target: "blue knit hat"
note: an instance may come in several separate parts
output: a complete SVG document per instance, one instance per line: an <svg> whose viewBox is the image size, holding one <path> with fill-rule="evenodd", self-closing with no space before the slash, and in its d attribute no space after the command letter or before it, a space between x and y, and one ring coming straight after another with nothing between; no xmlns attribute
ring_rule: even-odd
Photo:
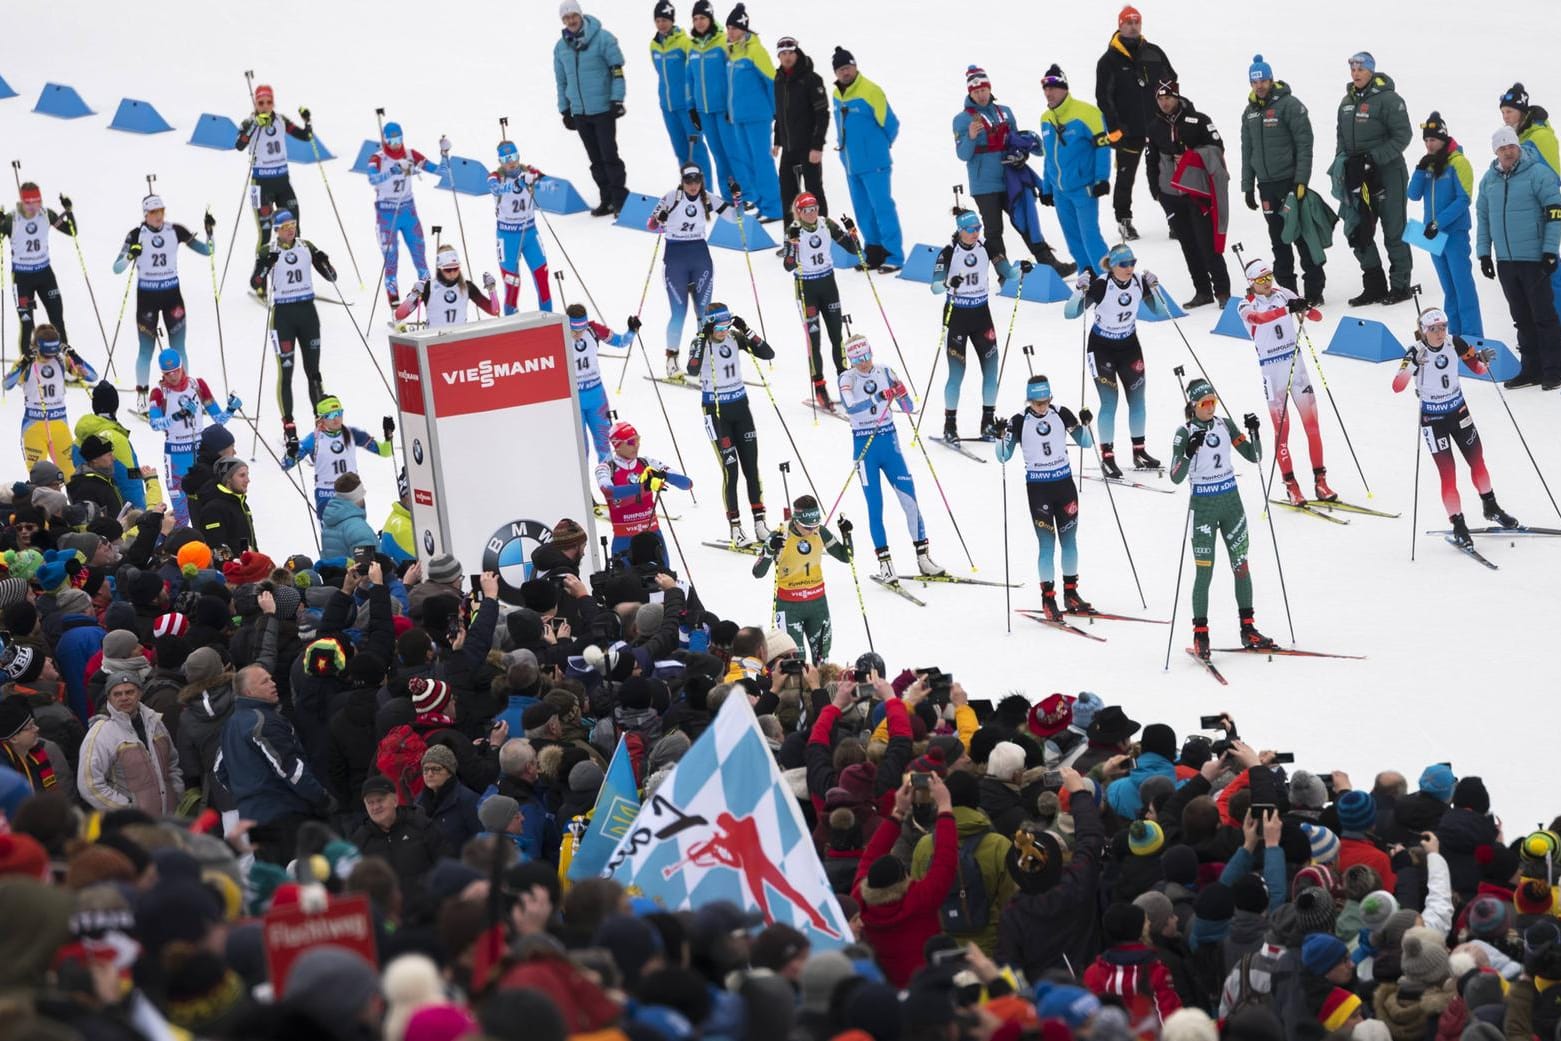
<svg viewBox="0 0 1561 1041"><path fill-rule="evenodd" d="M1450 803L1458 780L1449 766L1442 764L1434 764L1425 768L1419 779L1419 789L1432 795L1440 801L1446 803Z"/></svg>
<svg viewBox="0 0 1561 1041"><path fill-rule="evenodd" d="M1310 843L1312 862L1319 864L1326 864L1335 860L1339 852L1339 842L1337 836L1328 828L1302 821L1301 828Z"/></svg>
<svg viewBox="0 0 1561 1041"><path fill-rule="evenodd" d="M1358 790L1349 790L1338 795L1335 805L1339 820L1341 831L1346 834L1359 834L1367 831L1374 826L1376 818L1376 806L1374 798L1369 792Z"/></svg>
<svg viewBox="0 0 1561 1041"><path fill-rule="evenodd" d="M1042 1019L1057 1019L1062 1021L1071 1029L1076 1029L1086 1024L1101 1009L1101 1002L1093 993L1081 987L1043 982L1035 987L1035 998L1038 1016Z"/></svg>
<svg viewBox="0 0 1561 1041"><path fill-rule="evenodd" d="M1334 936L1322 933L1312 933L1307 935L1302 944L1301 960L1306 970L1315 975L1321 976L1350 956L1345 944Z"/></svg>
<svg viewBox="0 0 1561 1041"><path fill-rule="evenodd" d="M1161 851L1165 841L1163 831L1159 824L1151 820L1135 820L1129 828L1128 837L1129 848L1134 856L1151 856Z"/></svg>
<svg viewBox="0 0 1561 1041"><path fill-rule="evenodd" d="M1364 51L1354 53L1348 60L1350 64L1359 64L1371 72L1375 72L1376 66L1374 57L1370 52Z"/></svg>
<svg viewBox="0 0 1561 1041"><path fill-rule="evenodd" d="M1249 81L1254 83L1263 80L1274 80L1272 67L1266 62L1261 54L1255 54L1249 69Z"/></svg>

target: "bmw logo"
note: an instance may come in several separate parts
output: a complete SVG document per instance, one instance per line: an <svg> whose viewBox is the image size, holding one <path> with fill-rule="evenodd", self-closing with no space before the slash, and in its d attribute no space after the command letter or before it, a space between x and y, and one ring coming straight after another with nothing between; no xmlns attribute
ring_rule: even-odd
<svg viewBox="0 0 1561 1041"><path fill-rule="evenodd" d="M796 551L801 555L806 556L812 552L812 547L810 541L806 539L799 539L796 545Z"/></svg>
<svg viewBox="0 0 1561 1041"><path fill-rule="evenodd" d="M453 288L445 289L443 296L446 303L454 303L458 298L458 294L457 290Z"/></svg>
<svg viewBox="0 0 1561 1041"><path fill-rule="evenodd" d="M974 267L979 262L973 252L967 252L964 262L966 267Z"/></svg>
<svg viewBox="0 0 1561 1041"><path fill-rule="evenodd" d="M574 341L575 350L579 353L587 350L588 344L583 336Z"/></svg>
<svg viewBox="0 0 1561 1041"><path fill-rule="evenodd" d="M412 453L415 465L422 465L424 461L424 450L420 439L414 438L412 445Z"/></svg>
<svg viewBox="0 0 1561 1041"><path fill-rule="evenodd" d="M869 379L863 382L863 389L865 394L870 397L876 394L878 386L875 380Z"/></svg>
<svg viewBox="0 0 1561 1041"><path fill-rule="evenodd" d="M1439 354L1436 358L1434 364L1437 369L1444 369L1450 364L1450 360L1446 354Z"/></svg>
<svg viewBox="0 0 1561 1041"><path fill-rule="evenodd" d="M54 377L55 373L53 366L45 363L41 368L40 372L43 379L50 379Z"/></svg>
<svg viewBox="0 0 1561 1041"><path fill-rule="evenodd" d="M1124 292L1118 295L1118 305L1124 307L1129 305L1132 300L1131 294Z"/></svg>
<svg viewBox="0 0 1561 1041"><path fill-rule="evenodd" d="M515 178L511 184L511 191L517 194L523 194L525 190L525 186L521 178Z"/></svg>
<svg viewBox="0 0 1561 1041"><path fill-rule="evenodd" d="M1036 429L1041 436L1048 436L1051 431L1051 424L1047 421L1043 419L1038 422Z"/></svg>
<svg viewBox="0 0 1561 1041"><path fill-rule="evenodd" d="M423 545L426 553L431 556L435 553L435 541L431 530L425 529L423 536Z"/></svg>
<svg viewBox="0 0 1561 1041"><path fill-rule="evenodd" d="M728 344L723 344L717 348L719 356L724 359L729 359L733 353L732 349Z"/></svg>
<svg viewBox="0 0 1561 1041"><path fill-rule="evenodd" d="M286 264L293 265L296 261L296 252L290 250L285 255L283 259Z"/></svg>
<svg viewBox="0 0 1561 1041"><path fill-rule="evenodd" d="M1217 448L1222 442L1221 438L1212 427L1205 437L1204 446L1212 448Z"/></svg>
<svg viewBox="0 0 1561 1041"><path fill-rule="evenodd" d="M822 244L822 238L816 234L809 237L809 247L815 249L819 248Z"/></svg>
<svg viewBox="0 0 1561 1041"><path fill-rule="evenodd" d="M330 444L330 453L339 455L345 452L347 443L345 438L332 438Z"/></svg>
<svg viewBox="0 0 1561 1041"><path fill-rule="evenodd" d="M503 525L494 532L486 542L483 551L483 570L497 572L499 576L500 599L513 606L523 606L518 587L532 577L533 569L530 558L536 548L552 539L550 525L532 520L516 520Z"/></svg>
<svg viewBox="0 0 1561 1041"><path fill-rule="evenodd" d="M31 221L25 225L25 232L28 234L34 234L37 230L37 222Z"/></svg>
<svg viewBox="0 0 1561 1041"><path fill-rule="evenodd" d="M152 237L151 243L154 249L163 247L164 243L163 237L159 234Z"/></svg>
<svg viewBox="0 0 1561 1041"><path fill-rule="evenodd" d="M684 212L686 216L691 218L697 216L698 212L697 206L691 203L685 206Z"/></svg>

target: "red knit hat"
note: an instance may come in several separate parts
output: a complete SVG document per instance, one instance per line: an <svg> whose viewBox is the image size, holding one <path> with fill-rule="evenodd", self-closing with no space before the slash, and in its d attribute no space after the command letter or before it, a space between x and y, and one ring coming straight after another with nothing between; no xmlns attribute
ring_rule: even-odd
<svg viewBox="0 0 1561 1041"><path fill-rule="evenodd" d="M245 550L238 559L227 562L222 568L224 576L230 585L237 585L260 582L268 579L275 568L273 561L266 555L257 551Z"/></svg>
<svg viewBox="0 0 1561 1041"><path fill-rule="evenodd" d="M1350 1017L1361 1008L1361 999L1351 991L1335 986L1325 999L1316 1016L1317 1020L1330 1032L1335 1031L1343 1027Z"/></svg>
<svg viewBox="0 0 1561 1041"><path fill-rule="evenodd" d="M1028 716L1027 726L1031 733L1044 740L1059 734L1072 723L1072 708L1074 699L1059 693L1055 693L1032 706Z"/></svg>
<svg viewBox="0 0 1561 1041"><path fill-rule="evenodd" d="M1119 29L1125 23L1130 20L1136 20L1142 23L1142 17L1139 11L1131 5L1126 5L1120 11L1118 17L1118 23Z"/></svg>
<svg viewBox="0 0 1561 1041"><path fill-rule="evenodd" d="M1526 878L1521 881L1514 894L1513 903L1518 913L1526 915L1545 915L1550 913L1554 905L1554 892L1549 884L1543 879Z"/></svg>
<svg viewBox="0 0 1561 1041"><path fill-rule="evenodd" d="M42 845L30 835L18 832L0 834L0 876L23 876L46 882L49 876L49 857Z"/></svg>

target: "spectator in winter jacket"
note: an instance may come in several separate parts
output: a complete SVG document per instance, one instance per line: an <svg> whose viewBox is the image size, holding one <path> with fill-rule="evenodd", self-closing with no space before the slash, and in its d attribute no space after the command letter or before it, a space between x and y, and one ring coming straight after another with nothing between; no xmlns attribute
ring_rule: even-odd
<svg viewBox="0 0 1561 1041"><path fill-rule="evenodd" d="M422 759L423 791L417 796L416 805L440 831L449 850L460 850L468 840L484 830L477 815L478 795L462 784L456 776L456 757L449 748L438 744L429 746Z"/></svg>
<svg viewBox="0 0 1561 1041"><path fill-rule="evenodd" d="M1222 309L1230 298L1230 279L1224 258L1225 230L1229 217L1223 140L1209 117L1197 111L1191 101L1181 96L1176 81L1161 82L1156 89L1157 112L1148 129L1149 145L1157 153L1158 189L1173 232L1178 241L1196 293L1181 306L1188 309L1216 302Z"/></svg>
<svg viewBox="0 0 1561 1041"><path fill-rule="evenodd" d="M27 704L44 740L60 748L65 757L55 762L56 769L67 770L74 778L79 750L85 734L85 726L64 702L64 686L54 664L40 644L18 641L8 646L0 655L0 669L8 680L0 691L5 700L16 699Z"/></svg>
<svg viewBox="0 0 1561 1041"><path fill-rule="evenodd" d="M553 65L558 107L565 129L578 132L589 159L591 176L600 193L600 204L591 211L595 217L618 212L627 196L625 167L619 155L616 134L616 121L624 115L624 59L615 35L605 30L596 16L583 14L579 0L563 0L558 9L563 25L561 38L553 47Z"/></svg>
<svg viewBox="0 0 1561 1041"><path fill-rule="evenodd" d="M25 697L8 696L0 700L0 768L12 770L24 780L30 794L35 795L58 791L71 797L75 795L75 779L62 750L42 737L39 726Z"/></svg>
<svg viewBox="0 0 1561 1041"><path fill-rule="evenodd" d="M862 938L873 950L887 980L896 987L904 987L924 962L923 946L928 939L942 931L938 911L956 880L958 864L957 826L948 789L936 774L930 777L928 786L936 816L933 825L933 849L926 874L915 881L907 875L904 865L889 853L904 830L912 826L913 784L908 776L895 794L892 818L879 827L861 858L851 896L861 905L863 927Z"/></svg>
<svg viewBox="0 0 1561 1041"><path fill-rule="evenodd" d="M410 896L423 892L428 874L440 858L448 852L442 833L417 807L399 806L394 785L388 779L376 775L365 780L361 786L361 800L369 819L353 833L350 840L363 857L377 856L385 860L395 871L404 894Z"/></svg>
<svg viewBox="0 0 1561 1041"><path fill-rule="evenodd" d="M1558 322L1551 276L1558 268L1557 256L1561 249L1561 199L1556 174L1519 144L1516 131L1505 125L1492 135L1492 147L1496 156L1481 179L1477 203L1477 254L1485 278L1499 278L1517 329L1521 368L1519 374L1503 384L1510 389L1538 385L1547 391L1561 386L1561 326Z"/></svg>
<svg viewBox="0 0 1561 1041"><path fill-rule="evenodd" d="M1437 1036L1438 1022L1457 994L1455 982L1450 978L1448 953L1441 933L1429 928L1415 927L1406 931L1400 946L1400 977L1395 981L1380 982L1372 995L1373 1009L1377 1018L1386 1023L1394 1041L1420 1041L1424 1038Z"/></svg>
<svg viewBox="0 0 1561 1041"><path fill-rule="evenodd" d="M1016 882L1007 869L1007 860L1012 844L1008 837L995 831L987 815L979 809L979 783L975 775L962 770L949 772L946 783L957 833L959 859L953 893L967 893L962 913L972 914L978 902L971 895L979 885L985 909L984 920L971 922L971 928L957 930L944 929L962 945L974 942L990 956L995 952L999 922L1004 908L1017 890ZM935 850L935 835L925 835L916 842L911 863L911 879L918 880L927 877ZM974 861L979 873L979 879L966 879L963 874L963 861Z"/></svg>
<svg viewBox="0 0 1561 1041"><path fill-rule="evenodd" d="M1101 271L1107 249L1099 227L1099 199L1110 192L1110 143L1101 110L1071 95L1068 79L1060 68L1053 63L1041 80L1048 110L1040 117L1044 159L1040 202L1045 205L1055 206L1068 250L1079 270Z"/></svg>
<svg viewBox="0 0 1561 1041"><path fill-rule="evenodd" d="M892 161L891 151L899 131L899 122L881 87L860 74L853 53L837 45L831 58L835 79L832 97L838 149L845 172L850 197L862 238L867 266L886 273L901 268L905 260L901 228L891 189Z"/></svg>
<svg viewBox="0 0 1561 1041"><path fill-rule="evenodd" d="M1148 941L1148 919L1142 907L1129 903L1116 903L1106 909L1102 919L1105 939L1109 946L1084 972L1081 981L1085 987L1098 996L1114 996L1127 1008L1131 1019L1136 1022L1152 1009L1161 1021L1181 1007L1181 1000L1173 986L1171 974Z"/></svg>
<svg viewBox="0 0 1561 1041"><path fill-rule="evenodd" d="M1391 892L1395 889L1396 879L1389 856L1369 837L1374 833L1377 814L1376 801L1369 792L1353 790L1336 793L1335 809L1340 825L1340 848L1337 869L1341 875L1356 864L1363 864L1376 872L1384 888Z"/></svg>
<svg viewBox="0 0 1561 1041"><path fill-rule="evenodd" d="M690 38L675 22L676 12L671 0L658 0L653 11L656 32L650 44L650 53L657 76L658 103L679 169L690 163L698 164L706 183L713 183L710 156L702 138L702 120L692 98L690 88Z"/></svg>
<svg viewBox="0 0 1561 1041"><path fill-rule="evenodd" d="M1218 1011L1219 1018L1226 1018L1235 1009L1253 1002L1254 995L1267 995L1270 1008L1284 1026L1286 1037L1293 1037L1300 1023L1309 1018L1300 979L1300 949L1305 933L1298 921L1295 905L1286 903L1270 915L1265 942L1256 952L1242 956L1228 974L1222 989Z"/></svg>
<svg viewBox="0 0 1561 1041"><path fill-rule="evenodd" d="M744 4L738 2L725 19L729 125L728 156L735 168L735 176L746 195L757 207L761 220L775 220L782 216L779 182L769 154L776 114L773 63L759 38L750 31L749 17Z"/></svg>
<svg viewBox="0 0 1561 1041"><path fill-rule="evenodd" d="M1241 190L1248 210L1261 209L1269 231L1275 280L1293 293L1298 293L1293 245L1283 239L1284 220L1283 211L1287 197L1293 195L1297 202L1306 195L1313 157L1313 134L1307 107L1294 96L1288 83L1275 80L1271 65L1256 54L1249 68L1250 91L1241 124ZM1314 258L1304 243L1298 244L1304 284L1300 293L1313 307L1322 306L1325 281L1324 258Z"/></svg>
<svg viewBox="0 0 1561 1041"><path fill-rule="evenodd" d="M482 793L478 806L494 795L503 795L516 801L521 822L516 843L527 860L542 859L556 861L562 837L554 813L548 809L546 785L541 776L536 748L526 739L517 738L506 741L500 748L498 759L500 774L498 781Z"/></svg>
<svg viewBox="0 0 1561 1041"><path fill-rule="evenodd" d="M1430 253L1442 289L1450 334L1472 337L1483 337L1483 327L1473 275L1470 241L1473 170L1460 145L1452 139L1439 112L1433 111L1421 127L1426 154L1419 160L1408 184L1408 199L1423 202L1423 235L1431 241L1441 238L1440 251Z"/></svg>
<svg viewBox="0 0 1561 1041"><path fill-rule="evenodd" d="M828 217L828 206L822 179L822 158L829 124L830 104L828 91L810 56L804 53L795 37L785 36L777 41L776 52L779 65L774 78L775 110L774 153L779 163L780 193L788 225L796 219L792 205L798 194L805 191L817 198L820 217Z"/></svg>
<svg viewBox="0 0 1561 1041"><path fill-rule="evenodd" d="M1176 779L1175 759L1177 754L1174 730L1163 724L1152 724L1144 729L1141 741L1141 751L1131 772L1127 777L1113 781L1106 790L1106 803L1121 819L1130 820L1139 816L1144 807L1138 790L1152 777L1163 777L1175 783Z"/></svg>
<svg viewBox="0 0 1561 1041"><path fill-rule="evenodd" d="M374 722L377 705L377 693L385 678L385 662L373 651L359 651L347 664L343 677L348 685L343 704L328 720L325 753L327 783L333 795L344 805L350 803L352 791L360 790L373 768L377 744Z"/></svg>
<svg viewBox="0 0 1561 1041"><path fill-rule="evenodd" d="M250 475L248 464L234 457L218 459L214 467L215 481L210 493L202 503L202 540L212 547L225 546L235 559L245 551L258 548L251 514L247 503Z"/></svg>
<svg viewBox="0 0 1561 1041"><path fill-rule="evenodd" d="M1337 113L1336 153L1330 171L1347 239L1363 272L1363 292L1348 302L1353 307L1376 303L1393 304L1409 299L1412 263L1409 247L1404 242L1408 173L1403 154L1413 136L1404 100L1397 94L1393 78L1376 72L1376 63L1370 52L1360 51L1349 58L1350 81ZM1374 236L1380 221L1390 269L1385 276Z"/></svg>
<svg viewBox="0 0 1561 1041"><path fill-rule="evenodd" d="M223 730L236 702L233 686L234 673L225 666L217 652L210 648L202 648L186 657L184 671L187 682L180 691L182 725L178 738L179 759L186 789L199 788L203 791L203 805L221 812L237 809L234 797L217 781L216 770Z"/></svg>
<svg viewBox="0 0 1561 1041"><path fill-rule="evenodd" d="M1096 103L1103 116L1110 144L1116 151L1117 176L1113 200L1120 240L1129 242L1140 237L1132 223L1132 190L1140 161L1147 153L1149 160L1146 176L1151 195L1164 206L1157 180L1157 159L1146 144L1155 109L1155 90L1161 82L1177 80L1176 71L1162 48L1143 39L1141 14L1131 5L1122 8L1118 16L1118 29L1096 66Z"/></svg>
<svg viewBox="0 0 1561 1041"><path fill-rule="evenodd" d="M338 477L334 485L335 495L327 501L322 516L320 561L348 561L356 547L377 545L378 538L366 520L366 491L360 477L353 472Z"/></svg>
<svg viewBox="0 0 1561 1041"><path fill-rule="evenodd" d="M69 588L56 595L59 635L54 645L53 660L66 687L66 701L84 725L90 723L93 713L88 703L86 688L86 665L99 651L106 632L91 609L90 598L79 589Z"/></svg>
<svg viewBox="0 0 1561 1041"><path fill-rule="evenodd" d="M1002 836L1012 836L1025 821L1034 817L1033 804L1027 805L1022 793L1022 781L1025 771L1025 755L1022 747L1012 741L1003 741L993 746L988 756L986 773L980 778L980 809L991 821L994 832Z"/></svg>
<svg viewBox="0 0 1561 1041"><path fill-rule="evenodd" d="M140 703L141 683L135 676L121 672L108 678L104 708L88 729L81 751L77 785L80 795L91 807L106 812L132 807L156 818L174 813L184 789L174 744L159 714Z"/></svg>

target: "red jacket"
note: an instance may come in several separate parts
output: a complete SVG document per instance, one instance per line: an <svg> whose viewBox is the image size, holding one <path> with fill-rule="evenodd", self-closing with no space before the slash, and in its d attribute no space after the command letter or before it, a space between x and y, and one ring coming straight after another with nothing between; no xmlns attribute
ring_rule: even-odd
<svg viewBox="0 0 1561 1041"><path fill-rule="evenodd" d="M1085 970L1082 981L1084 987L1098 996L1114 995L1122 999L1134 1022L1148 1013L1151 1000L1161 1022L1182 1006L1174 987L1171 974L1152 948L1140 943L1116 944L1103 953Z"/></svg>
<svg viewBox="0 0 1561 1041"><path fill-rule="evenodd" d="M862 855L851 894L861 907L864 941L871 946L888 981L897 988L905 988L913 974L924 965L923 946L929 938L942 932L939 910L956 880L958 851L957 828L952 814L946 813L936 817L932 858L925 878L912 881L908 875L897 885L880 890L866 884L866 877L873 862L890 853L902 828L887 820L876 831Z"/></svg>
<svg viewBox="0 0 1561 1041"><path fill-rule="evenodd" d="M1345 870L1356 864L1364 864L1377 872L1382 880L1382 888L1390 893L1395 892L1396 876L1391 867L1391 860L1388 854L1365 839L1341 837L1338 861L1338 874L1341 879Z"/></svg>

